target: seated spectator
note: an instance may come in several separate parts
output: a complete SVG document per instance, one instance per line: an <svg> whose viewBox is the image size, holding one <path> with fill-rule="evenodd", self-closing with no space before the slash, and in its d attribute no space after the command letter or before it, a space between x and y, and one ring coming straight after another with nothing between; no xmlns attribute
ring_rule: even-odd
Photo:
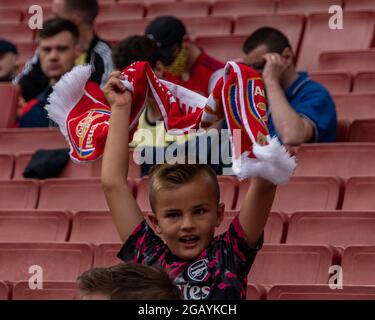
<svg viewBox="0 0 375 320"><path fill-rule="evenodd" d="M39 33L39 41L38 48L40 60L40 66L43 72L47 77L49 85L34 99L28 102L23 108L20 113L19 123L20 127L45 127L54 126L47 116L47 111L43 108L47 103L47 98L52 91L52 87L63 75L74 67L75 59L79 56L80 52L78 43L79 33L77 26L68 20L57 18L46 21Z"/></svg>
<svg viewBox="0 0 375 320"><path fill-rule="evenodd" d="M18 65L18 54L16 46L11 42L4 39L0 39L0 82L11 82L15 76L17 71Z"/></svg>
<svg viewBox="0 0 375 320"><path fill-rule="evenodd" d="M157 42L161 52L164 64L166 65L167 71L164 75L165 80L173 82L186 88L197 92L207 97L213 89L216 82L222 75L223 63L206 54L204 51L192 43L186 33L186 29L183 23L177 18L170 16L164 16L154 19L147 27L145 33Z"/></svg>
<svg viewBox="0 0 375 320"><path fill-rule="evenodd" d="M337 122L335 105L328 91L321 85L309 78L307 72L297 72L294 53L286 36L274 28L266 27L257 30L247 38L243 46L244 57L243 62L262 74L265 85L268 103L270 109L269 126L270 135L276 135L284 144L293 146L309 142L334 142L336 138L336 130Z"/></svg>
<svg viewBox="0 0 375 320"><path fill-rule="evenodd" d="M94 268L85 272L78 278L79 294L79 299L84 300L180 300L182 297L179 289L173 283L166 272L159 268L132 263L125 263L105 268Z"/></svg>
<svg viewBox="0 0 375 320"><path fill-rule="evenodd" d="M92 64L93 70L91 80L101 85L105 84L109 75L113 68L111 56L111 49L108 43L99 38L95 33L94 28L94 22L99 12L99 8L97 0L54 0L52 3L52 12L55 17L67 19L77 25L80 35L79 42L81 54L75 61L76 65L87 63ZM20 85L22 96L26 102L34 98L49 86L49 80L47 75L43 71L40 64L40 56L36 53L26 64L21 74L16 77L15 82Z"/></svg>

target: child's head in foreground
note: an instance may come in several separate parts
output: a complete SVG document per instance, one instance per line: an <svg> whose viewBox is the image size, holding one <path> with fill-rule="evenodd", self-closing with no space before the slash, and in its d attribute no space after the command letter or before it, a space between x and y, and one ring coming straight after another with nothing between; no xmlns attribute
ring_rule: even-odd
<svg viewBox="0 0 375 320"><path fill-rule="evenodd" d="M181 299L181 291L177 288L164 270L158 268L132 263L123 263L121 264L104 268L94 268L84 272L78 279L79 295L79 299L86 300L176 300Z"/></svg>
<svg viewBox="0 0 375 320"><path fill-rule="evenodd" d="M215 172L207 165L195 164L197 165L187 164L163 164L154 166L149 173L149 196L152 212L148 216L156 231L162 237L173 254L178 257L186 260L190 260L198 257L200 253L208 247L215 233L215 228L219 226L223 218L224 210L224 205L220 203L220 190Z"/></svg>

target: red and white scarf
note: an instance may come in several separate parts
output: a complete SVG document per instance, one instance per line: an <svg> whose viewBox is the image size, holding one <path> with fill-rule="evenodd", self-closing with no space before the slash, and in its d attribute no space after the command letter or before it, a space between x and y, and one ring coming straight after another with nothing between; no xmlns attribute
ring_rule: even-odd
<svg viewBox="0 0 375 320"><path fill-rule="evenodd" d="M295 158L291 157L276 137L270 138L267 126L267 108L263 81L258 73L249 67L228 61L224 71L224 77L218 81L211 95L207 98L180 86L157 78L147 62L135 62L121 72L125 78L123 82L126 88L133 93L132 107L129 126L131 140L136 129L139 118L145 107L147 98L152 98L159 111L167 132L171 134L186 134L192 129L205 129L225 118L231 133L231 142L233 158L233 170L240 180L250 177L260 176L276 184L286 183L292 175L296 164ZM97 84L88 81L91 75L91 66L76 66L57 83L46 107L50 118L58 124L61 131L71 145L70 157L77 162L94 161L103 155L111 111L103 93Z"/></svg>

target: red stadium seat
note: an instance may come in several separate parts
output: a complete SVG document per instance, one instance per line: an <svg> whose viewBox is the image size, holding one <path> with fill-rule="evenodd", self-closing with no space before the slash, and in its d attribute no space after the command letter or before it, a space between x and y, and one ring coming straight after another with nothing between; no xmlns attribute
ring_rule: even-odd
<svg viewBox="0 0 375 320"><path fill-rule="evenodd" d="M336 140L336 142L347 142L348 140L348 136L351 123L347 120L343 120L341 119L337 121Z"/></svg>
<svg viewBox="0 0 375 320"><path fill-rule="evenodd" d="M332 94L342 94L349 93L351 89L352 77L351 73L335 72L312 72L308 74L312 79L326 87L327 90Z"/></svg>
<svg viewBox="0 0 375 320"><path fill-rule="evenodd" d="M231 16L236 17L240 15L249 14L270 14L275 12L275 0L257 0L247 1L218 1L213 3L211 16Z"/></svg>
<svg viewBox="0 0 375 320"><path fill-rule="evenodd" d="M325 49L320 55L318 69L325 71L342 71L354 73L361 71L375 71L375 67L373 62L375 59L375 49L364 48L361 50L353 50L352 47L342 48L338 51L329 51L328 46L326 51Z"/></svg>
<svg viewBox="0 0 375 320"><path fill-rule="evenodd" d="M235 20L234 34L248 36L252 33L259 28L267 26L276 28L282 32L287 36L292 47L296 53L301 39L304 22L304 15L286 14L271 14L255 15L254 16L252 12L251 15L245 16L240 16Z"/></svg>
<svg viewBox="0 0 375 320"><path fill-rule="evenodd" d="M232 35L228 36L217 36L197 37L195 40L195 44L199 47L203 48L208 54L213 56L217 59L224 62L242 57L243 56L242 49L243 44L246 39L246 36L238 35Z"/></svg>
<svg viewBox="0 0 375 320"><path fill-rule="evenodd" d="M0 278L13 282L20 281L28 281L33 273L34 275L39 268L36 267L31 269L30 267L35 266L41 267L43 274L43 280L50 281L76 281L77 277L83 272L91 268L92 265L93 251L92 247L87 244L59 243L47 243L0 243Z"/></svg>
<svg viewBox="0 0 375 320"><path fill-rule="evenodd" d="M102 188L99 179L51 179L41 182L41 188L38 206L38 209L51 209L75 211L88 210L108 210L108 208Z"/></svg>
<svg viewBox="0 0 375 320"><path fill-rule="evenodd" d="M118 234L110 213L102 211L83 211L75 214L73 218L73 224L69 242L88 242L97 244L104 243L112 243L121 242L120 238Z"/></svg>
<svg viewBox="0 0 375 320"><path fill-rule="evenodd" d="M28 281L22 281L16 283L13 288L12 295L12 300L76 300L78 296L78 288L76 282L54 281L43 281L43 289L30 289Z"/></svg>
<svg viewBox="0 0 375 320"><path fill-rule="evenodd" d="M343 206L342 205L343 210L375 210L375 202L374 198L375 190L375 177L355 177L348 179L346 185Z"/></svg>
<svg viewBox="0 0 375 320"><path fill-rule="evenodd" d="M247 293L246 300L264 300L266 297L267 293L266 289L262 286L260 285L249 283L247 285Z"/></svg>
<svg viewBox="0 0 375 320"><path fill-rule="evenodd" d="M22 17L22 13L20 9L16 8L3 8L1 2L0 4L0 19L1 23L0 26L1 28L4 24L9 23L21 22ZM13 39L8 39L11 40Z"/></svg>
<svg viewBox="0 0 375 320"><path fill-rule="evenodd" d="M11 180L7 181L0 181L0 209L35 209L38 199L39 187L39 183L36 181L14 181Z"/></svg>
<svg viewBox="0 0 375 320"><path fill-rule="evenodd" d="M122 245L120 243L117 243L113 244L101 244L96 247L95 252L94 263L94 267L107 267L111 266L116 265L123 262L118 257L117 259L117 254L120 250Z"/></svg>
<svg viewBox="0 0 375 320"><path fill-rule="evenodd" d="M327 244L344 247L351 245L357 245L370 244L375 245L375 216L375 212L339 211L319 211L315 212L297 212L292 215L289 224L288 233L286 243L291 244Z"/></svg>
<svg viewBox="0 0 375 320"><path fill-rule="evenodd" d="M170 3L172 2L161 3L163 2L157 3L150 3L147 10L147 18L154 18L158 16L167 15L172 15L176 16L180 18L185 17L207 17L209 13L209 8L210 4L206 0L201 2L178 2Z"/></svg>
<svg viewBox="0 0 375 320"><path fill-rule="evenodd" d="M0 96L2 101L1 108L2 112L2 116L0 119L0 128L9 128L13 126L15 122L16 118L17 107L19 94L19 91L16 86L15 86L10 83L0 83ZM7 151L2 148L0 148L1 152Z"/></svg>
<svg viewBox="0 0 375 320"><path fill-rule="evenodd" d="M0 301L3 300L7 300L9 299L10 291L8 284L5 282L0 280Z"/></svg>
<svg viewBox="0 0 375 320"><path fill-rule="evenodd" d="M2 210L0 213L0 242L38 242L47 241L52 242L56 241L63 242L67 240L70 227L70 213L60 211L56 211L16 210Z"/></svg>
<svg viewBox="0 0 375 320"><path fill-rule="evenodd" d="M10 179L12 177L14 165L14 158L12 155L4 154L0 154L0 180Z"/></svg>
<svg viewBox="0 0 375 320"><path fill-rule="evenodd" d="M316 0L312 1L296 0L279 0L277 8L277 13L298 13L306 15L315 12L328 12L329 7L332 5L338 5L343 7L343 0Z"/></svg>
<svg viewBox="0 0 375 320"><path fill-rule="evenodd" d="M287 184L278 186L272 209L274 211L279 211L291 213L297 210L335 210L337 207L339 198L341 182L339 179L331 177L292 177L291 181ZM242 182L239 187L239 194L236 208L238 211L240 207L248 188L248 182Z"/></svg>
<svg viewBox="0 0 375 320"><path fill-rule="evenodd" d="M347 11L375 11L375 5L374 1L370 0L345 0L345 5L344 10Z"/></svg>
<svg viewBox="0 0 375 320"><path fill-rule="evenodd" d="M23 66L30 58L32 58L37 48L37 42L23 42L15 44L17 45L18 53L19 53L18 57L20 61L20 62Z"/></svg>
<svg viewBox="0 0 375 320"><path fill-rule="evenodd" d="M284 237L284 233L286 232L286 227L288 218L285 214L278 212L271 212L268 219L267 223L265 227L264 236L264 242L268 244L268 243L272 244L273 243L277 244L282 242ZM240 213L237 211L226 211L224 218L221 224L215 231L215 236L227 231L231 222L232 222L235 216Z"/></svg>
<svg viewBox="0 0 375 320"><path fill-rule="evenodd" d="M270 289L267 296L267 300L375 300L375 287L367 286L352 286L344 285L342 289L333 290L327 285L276 285Z"/></svg>
<svg viewBox="0 0 375 320"><path fill-rule="evenodd" d="M298 69L315 70L318 66L319 55L324 51L331 50L364 49L369 48L371 44L375 22L374 13L370 12L347 12L345 15L345 27L342 29L330 29L328 23L329 19L333 16L330 14L312 14L308 17L304 36L298 60Z"/></svg>
<svg viewBox="0 0 375 320"><path fill-rule="evenodd" d="M334 143L330 144L305 144L300 147L297 154L298 162L295 173L296 176L338 176L344 178L352 176L362 176L375 175L375 168L373 165L375 158L375 149L373 144L357 144L343 143L339 144ZM306 208L301 208L302 210L306 210Z"/></svg>
<svg viewBox="0 0 375 320"><path fill-rule="evenodd" d="M276 284L327 284L329 276L328 270L330 266L337 263L339 258L339 254L334 247L328 246L289 245L283 244L281 245L265 245L258 253L248 277L248 282L255 283L261 283L264 287L269 287Z"/></svg>
<svg viewBox="0 0 375 320"><path fill-rule="evenodd" d="M358 285L375 286L375 275L374 271L375 259L375 246L350 246L345 249L342 258L342 265L344 277L343 276L344 285Z"/></svg>
<svg viewBox="0 0 375 320"><path fill-rule="evenodd" d="M357 74L356 74L354 78L353 88L353 92L356 93L371 92L375 93L375 72L361 72Z"/></svg>
<svg viewBox="0 0 375 320"><path fill-rule="evenodd" d="M27 8L32 5L35 4L35 0L1 0L0 5L1 3L1 7L8 7ZM51 0L39 0L38 3L38 5L45 6L45 5L49 5L51 4Z"/></svg>
<svg viewBox="0 0 375 320"><path fill-rule="evenodd" d="M364 93L362 94L342 94L333 96L336 106L336 110L338 119L342 119L352 121L360 119L364 119L375 118L375 93L369 94Z"/></svg>
<svg viewBox="0 0 375 320"><path fill-rule="evenodd" d="M108 3L100 5L100 9L99 14L96 20L97 22L114 20L135 19L139 19L143 18L144 14L144 7L141 1L137 3L120 3L116 4L112 3Z"/></svg>
<svg viewBox="0 0 375 320"><path fill-rule="evenodd" d="M185 17L187 18L182 18L182 20L186 26L187 32L191 37L202 36L215 36L228 35L231 33L232 25L232 19L228 17L209 17L205 19L198 17Z"/></svg>
<svg viewBox="0 0 375 320"><path fill-rule="evenodd" d="M13 42L29 42L35 39L35 31L31 29L24 23L5 23L7 24L2 24L0 28L0 36L1 38L5 38L10 40Z"/></svg>
<svg viewBox="0 0 375 320"><path fill-rule="evenodd" d="M44 149L67 148L68 144L62 134L56 129L47 128L29 129L24 128L22 129L0 129L0 148L1 152L4 152L14 154L32 152L34 152L39 149Z"/></svg>
<svg viewBox="0 0 375 320"><path fill-rule="evenodd" d="M348 136L348 141L351 142L375 142L375 119L370 119L366 120L356 120L351 124Z"/></svg>

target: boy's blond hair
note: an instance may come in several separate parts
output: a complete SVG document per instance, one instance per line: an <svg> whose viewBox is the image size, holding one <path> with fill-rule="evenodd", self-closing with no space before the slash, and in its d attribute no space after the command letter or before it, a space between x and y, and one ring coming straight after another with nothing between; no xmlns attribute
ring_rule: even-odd
<svg viewBox="0 0 375 320"><path fill-rule="evenodd" d="M162 164L160 165L156 165L150 170L149 175L148 187L149 193L149 199L152 210L155 212L155 208L157 196L157 192L162 189L172 189L190 182L199 175L202 174L208 178L212 186L212 192L218 204L220 200L220 190L216 174L210 166L201 164Z"/></svg>

